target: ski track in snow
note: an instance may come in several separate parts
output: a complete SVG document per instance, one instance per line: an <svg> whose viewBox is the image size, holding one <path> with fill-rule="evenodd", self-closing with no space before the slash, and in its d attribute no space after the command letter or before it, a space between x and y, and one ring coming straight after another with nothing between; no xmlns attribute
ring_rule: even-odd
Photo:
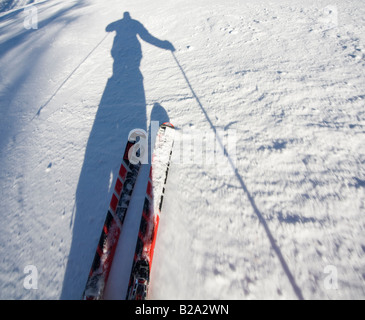
<svg viewBox="0 0 365 320"><path fill-rule="evenodd" d="M105 26L123 17L123 12L128 11L154 36L171 41L177 50L174 54L141 41L143 56L140 68L146 102L147 125L153 120L156 104L162 107L156 118L167 117L178 128L174 152L179 158L171 166L160 223L152 272L150 298L159 299L365 299L365 136L365 37L365 4L361 1L268 1L208 0L167 2L138 0L132 1L43 1L38 3L38 30L26 30L23 25L24 15L22 7L30 1L4 1L0 1L0 136L1 226L0 299L79 299L83 291L109 203L121 159L119 153L128 137L111 137L99 142L101 152L92 156L99 165L91 170L84 168L84 158L99 105L113 72L112 46L115 34L106 35ZM111 299L123 298L131 261L125 261L134 249L133 239L140 220L136 208L125 222L129 230L121 235L122 244L115 265L123 267L118 272L113 269L106 296ZM201 137L204 141L216 133L223 143L232 131L236 133L237 144L235 149L225 148L229 155L217 163L207 163L214 150L203 153L202 160L190 161L185 148L179 148L186 137ZM83 169L92 177L92 202L97 204L82 215L76 208L91 201L86 194L76 197L80 176ZM35 265L38 271L38 290L26 290L23 285L26 265ZM111 128L139 123L138 114L116 116ZM325 288L328 265L337 270L337 291ZM117 92L110 92L110 102L119 97ZM146 192L142 180L139 189Z"/></svg>

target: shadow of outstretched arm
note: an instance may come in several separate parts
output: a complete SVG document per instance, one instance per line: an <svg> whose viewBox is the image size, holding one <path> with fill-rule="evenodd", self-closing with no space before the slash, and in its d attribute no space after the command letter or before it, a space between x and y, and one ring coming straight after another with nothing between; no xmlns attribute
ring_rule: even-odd
<svg viewBox="0 0 365 320"><path fill-rule="evenodd" d="M139 27L137 32L141 39L148 43L153 45L162 49L169 50L173 52L175 51L175 49L172 43L166 40L164 40L164 41L157 38L150 34L147 29L145 29L143 25L139 23Z"/></svg>

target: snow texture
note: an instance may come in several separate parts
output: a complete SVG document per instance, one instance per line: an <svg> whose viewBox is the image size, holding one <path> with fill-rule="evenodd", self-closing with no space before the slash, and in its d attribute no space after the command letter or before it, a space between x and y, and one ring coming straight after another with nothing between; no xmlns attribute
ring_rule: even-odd
<svg viewBox="0 0 365 320"><path fill-rule="evenodd" d="M158 233L151 277L150 299L365 299L365 5L363 0L280 0L203 0L149 1L85 0L11 1L1 0L0 5L0 209L0 299L81 299L115 183L129 131L135 128L148 130L152 121L170 121L177 127L175 146ZM116 258L106 290L107 299L124 299L143 203L149 166L143 165L117 249L129 259ZM37 28L26 28L27 11L31 6L37 9ZM32 289L24 285L30 275L28 265L35 266L38 272ZM129 12L133 23L122 20L125 12ZM176 50L171 53L171 42Z"/></svg>

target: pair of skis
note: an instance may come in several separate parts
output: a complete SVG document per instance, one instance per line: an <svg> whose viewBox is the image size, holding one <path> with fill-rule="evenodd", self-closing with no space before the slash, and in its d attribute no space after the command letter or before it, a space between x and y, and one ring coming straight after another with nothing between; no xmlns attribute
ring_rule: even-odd
<svg viewBox="0 0 365 320"><path fill-rule="evenodd" d="M153 153L151 166L136 247L126 299L131 300L143 300L147 298L152 263L159 220L171 158L174 139L174 126L169 123L163 123L158 131ZM135 140L127 143L123 158L105 222L83 295L83 300L102 300L119 237L122 231L124 221L141 165L141 162L130 161L131 154L136 150L132 149L138 146Z"/></svg>

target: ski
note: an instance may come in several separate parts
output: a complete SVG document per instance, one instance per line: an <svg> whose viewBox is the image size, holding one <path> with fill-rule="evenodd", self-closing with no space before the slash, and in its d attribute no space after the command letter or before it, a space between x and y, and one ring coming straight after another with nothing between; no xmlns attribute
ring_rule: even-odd
<svg viewBox="0 0 365 320"><path fill-rule="evenodd" d="M153 153L151 166L144 203L133 263L126 298L128 300L144 300L147 298L150 280L150 275L155 245L160 216L171 159L174 140L174 126L169 123L163 123L160 127L158 131Z"/></svg>
<svg viewBox="0 0 365 320"><path fill-rule="evenodd" d="M114 190L107 213L105 221L88 278L82 299L85 300L98 300L102 299L117 244L119 238L135 184L141 167L141 163L131 164L130 157L132 151L134 152L133 148L137 147L137 143L130 138L125 149L122 162L116 182Z"/></svg>

